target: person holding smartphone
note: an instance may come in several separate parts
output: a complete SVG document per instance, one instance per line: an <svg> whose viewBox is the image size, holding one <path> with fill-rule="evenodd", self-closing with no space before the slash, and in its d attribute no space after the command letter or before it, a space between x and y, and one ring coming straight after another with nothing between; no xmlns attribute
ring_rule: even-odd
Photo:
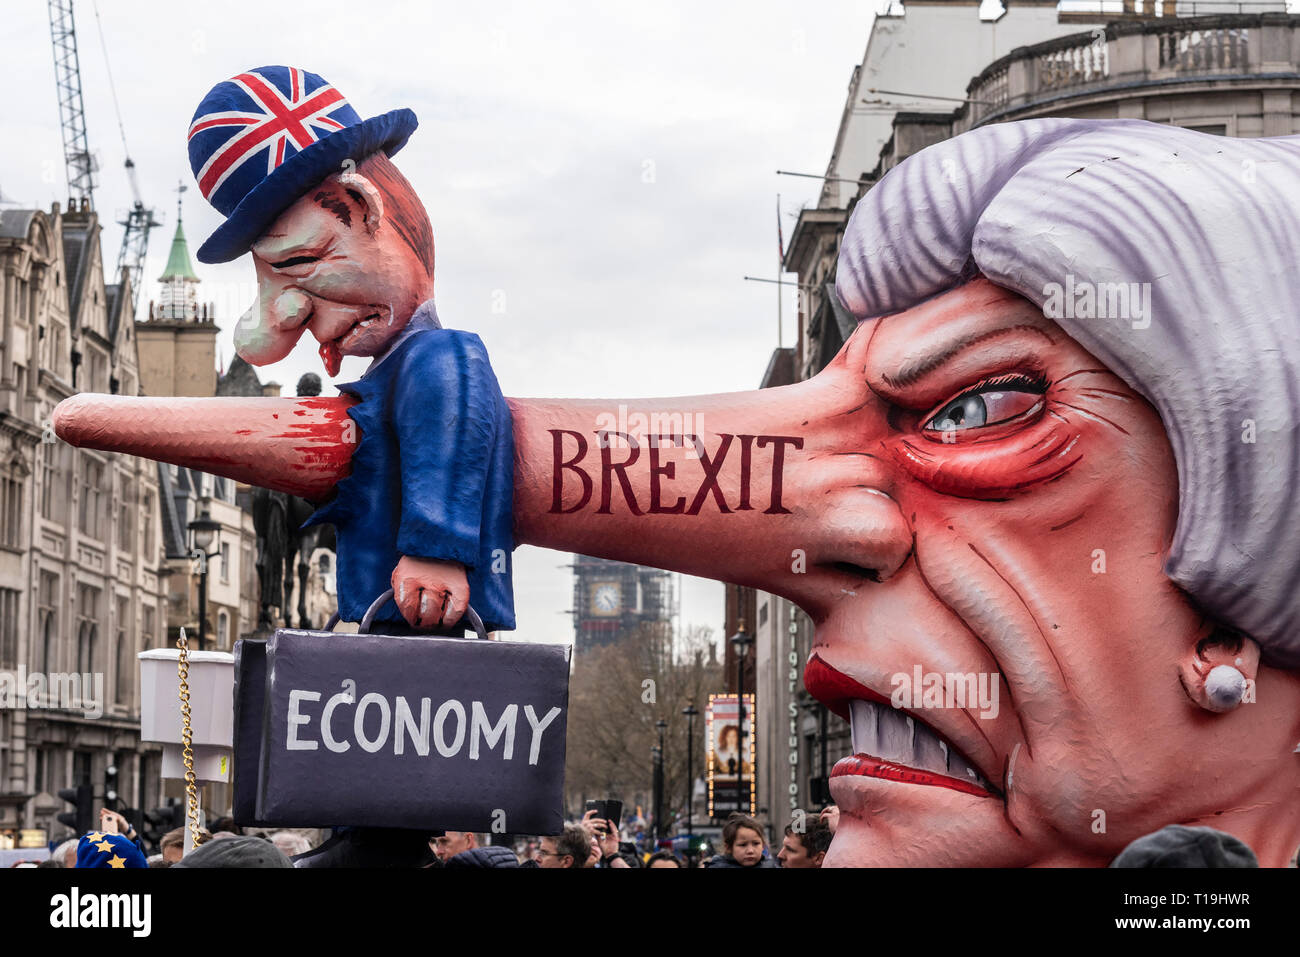
<svg viewBox="0 0 1300 957"><path fill-rule="evenodd" d="M120 834L132 842L142 854L146 853L141 839L134 826L121 814L108 808L100 808L100 832L112 834Z"/></svg>
<svg viewBox="0 0 1300 957"><path fill-rule="evenodd" d="M619 833L616 821L607 817L599 817L603 810L598 807L591 807L585 812L581 824L594 836L594 854L599 854L599 858L593 866L608 868L630 868L628 862L621 856L619 846Z"/></svg>

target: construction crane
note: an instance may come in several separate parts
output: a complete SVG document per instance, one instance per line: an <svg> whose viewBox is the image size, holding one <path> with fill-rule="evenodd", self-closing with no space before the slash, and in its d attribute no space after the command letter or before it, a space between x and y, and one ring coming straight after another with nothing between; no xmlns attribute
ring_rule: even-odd
<svg viewBox="0 0 1300 957"><path fill-rule="evenodd" d="M88 145L72 4L72 0L50 0L49 9L61 127L65 154L69 199L79 204L83 201L89 208L93 208L93 194L98 164L90 152Z"/></svg>
<svg viewBox="0 0 1300 957"><path fill-rule="evenodd" d="M160 224L154 217L154 211L143 204L135 172L135 165L128 155L125 164L133 196L133 204L124 219L119 219L118 223L125 227L118 258L116 275L120 276L124 266L130 267L132 299L132 316L138 306L150 230Z"/></svg>
<svg viewBox="0 0 1300 957"><path fill-rule="evenodd" d="M72 0L49 0L49 9L70 202L82 203L93 210L93 193L98 165L88 146ZM95 14L125 156L125 167L134 202L123 218L116 220L124 229L114 276L120 276L124 268L129 268L133 317L138 306L150 230L160 224L155 218L153 210L145 205L140 192L135 166L128 148L97 5Z"/></svg>

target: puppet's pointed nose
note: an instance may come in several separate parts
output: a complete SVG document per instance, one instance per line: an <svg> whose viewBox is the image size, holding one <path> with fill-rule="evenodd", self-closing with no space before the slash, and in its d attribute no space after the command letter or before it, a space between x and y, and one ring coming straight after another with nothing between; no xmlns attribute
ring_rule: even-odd
<svg viewBox="0 0 1300 957"><path fill-rule="evenodd" d="M325 498L350 469L350 458L360 436L346 409L355 401L347 397L279 398L222 397L182 398L135 397L82 393L62 401L53 411L54 434L77 447L127 453L297 495L315 502Z"/></svg>

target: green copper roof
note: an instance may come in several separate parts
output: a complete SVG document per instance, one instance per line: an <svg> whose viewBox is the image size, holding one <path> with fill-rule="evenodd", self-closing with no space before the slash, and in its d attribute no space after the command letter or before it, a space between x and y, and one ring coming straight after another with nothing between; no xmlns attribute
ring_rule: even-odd
<svg viewBox="0 0 1300 957"><path fill-rule="evenodd" d="M159 282L177 278L199 281L199 277L195 273L182 225L178 218L177 227L164 273L159 278Z"/></svg>

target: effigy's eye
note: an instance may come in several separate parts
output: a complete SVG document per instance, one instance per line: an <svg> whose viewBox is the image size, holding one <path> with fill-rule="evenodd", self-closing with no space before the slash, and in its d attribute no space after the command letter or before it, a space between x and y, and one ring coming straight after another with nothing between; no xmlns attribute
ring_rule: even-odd
<svg viewBox="0 0 1300 957"><path fill-rule="evenodd" d="M296 266L313 265L319 261L319 257L315 256L305 256L299 255L270 264L277 269L288 269Z"/></svg>
<svg viewBox="0 0 1300 957"><path fill-rule="evenodd" d="M923 425L923 431L931 437L1012 423L1018 419L1028 419L1042 408L1046 383L1040 379L1017 374L981 384L950 400L936 411Z"/></svg>

